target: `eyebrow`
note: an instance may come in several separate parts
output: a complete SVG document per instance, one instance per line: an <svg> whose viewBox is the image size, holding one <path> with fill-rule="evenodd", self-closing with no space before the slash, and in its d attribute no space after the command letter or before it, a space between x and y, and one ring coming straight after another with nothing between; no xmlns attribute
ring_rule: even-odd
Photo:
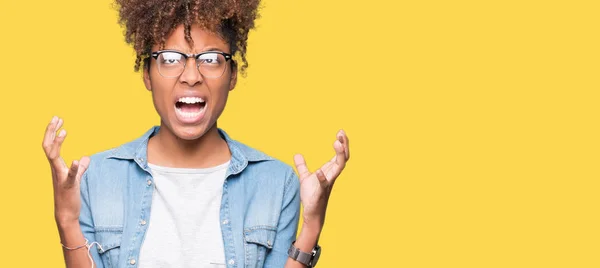
<svg viewBox="0 0 600 268"><path fill-rule="evenodd" d="M216 47L209 46L209 47L204 48L204 50L200 53L210 51L214 51L225 52L220 49Z"/></svg>
<svg viewBox="0 0 600 268"><path fill-rule="evenodd" d="M212 51L225 52L221 49L213 46L208 46L198 53L202 53ZM164 50L169 50L176 51L187 54L187 53L183 51L186 51L177 46L173 46L175 47L169 48L165 47Z"/></svg>
<svg viewBox="0 0 600 268"><path fill-rule="evenodd" d="M178 51L182 52L185 50L180 47L178 46L169 47L165 46L162 50L167 50Z"/></svg>

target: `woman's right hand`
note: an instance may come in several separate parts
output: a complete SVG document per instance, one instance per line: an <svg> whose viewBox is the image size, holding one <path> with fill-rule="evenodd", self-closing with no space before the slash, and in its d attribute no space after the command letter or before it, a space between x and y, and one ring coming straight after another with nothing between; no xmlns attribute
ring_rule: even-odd
<svg viewBox="0 0 600 268"><path fill-rule="evenodd" d="M82 175L86 170L90 162L89 157L82 157L79 161L74 160L69 168L60 155L61 146L66 137L66 132L63 128L57 135L57 132L63 124L63 120L55 116L48 125L45 134L42 146L51 167L53 184L54 197L55 217L56 222L59 228L75 225L79 224L79 216L81 207L80 192L80 184Z"/></svg>

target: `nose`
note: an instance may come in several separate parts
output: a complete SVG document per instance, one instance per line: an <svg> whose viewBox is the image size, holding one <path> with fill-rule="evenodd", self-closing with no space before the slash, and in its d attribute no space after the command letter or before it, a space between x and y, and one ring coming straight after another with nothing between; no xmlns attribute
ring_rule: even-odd
<svg viewBox="0 0 600 268"><path fill-rule="evenodd" d="M196 59L192 57L191 57L187 59L187 62L179 80L183 83L187 83L190 87L195 85L203 82L203 78L199 71L196 61Z"/></svg>

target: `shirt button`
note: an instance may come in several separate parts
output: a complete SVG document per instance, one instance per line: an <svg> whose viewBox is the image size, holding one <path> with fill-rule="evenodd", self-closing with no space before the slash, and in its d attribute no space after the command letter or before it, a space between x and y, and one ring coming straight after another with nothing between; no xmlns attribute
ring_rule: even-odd
<svg viewBox="0 0 600 268"><path fill-rule="evenodd" d="M267 240L267 244L268 246L272 246L272 242L269 240Z"/></svg>
<svg viewBox="0 0 600 268"><path fill-rule="evenodd" d="M147 184L148 186L152 185L152 181L151 180L147 180Z"/></svg>
<svg viewBox="0 0 600 268"><path fill-rule="evenodd" d="M234 259L230 259L228 263L230 264L228 265L234 265L235 263Z"/></svg>
<svg viewBox="0 0 600 268"><path fill-rule="evenodd" d="M148 223L144 220L141 220L140 224L142 225L146 225Z"/></svg>
<svg viewBox="0 0 600 268"><path fill-rule="evenodd" d="M135 265L136 262L135 259L131 259L129 263L132 265Z"/></svg>
<svg viewBox="0 0 600 268"><path fill-rule="evenodd" d="M221 223L224 225L228 224L228 220L226 219Z"/></svg>

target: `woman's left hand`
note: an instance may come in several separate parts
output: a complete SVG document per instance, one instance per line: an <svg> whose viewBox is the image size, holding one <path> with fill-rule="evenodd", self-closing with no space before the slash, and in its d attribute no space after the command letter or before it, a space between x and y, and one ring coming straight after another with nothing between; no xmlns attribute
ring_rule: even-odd
<svg viewBox="0 0 600 268"><path fill-rule="evenodd" d="M298 154L294 156L294 160L298 173L300 181L300 196L302 204L304 208L303 213L303 226L308 226L312 229L316 229L320 231L323 227L328 200L335 181L345 167L350 156L349 149L349 141L344 131L340 130L337 134L337 138L333 145L336 154L331 160L327 162L314 172L310 172L302 155Z"/></svg>

